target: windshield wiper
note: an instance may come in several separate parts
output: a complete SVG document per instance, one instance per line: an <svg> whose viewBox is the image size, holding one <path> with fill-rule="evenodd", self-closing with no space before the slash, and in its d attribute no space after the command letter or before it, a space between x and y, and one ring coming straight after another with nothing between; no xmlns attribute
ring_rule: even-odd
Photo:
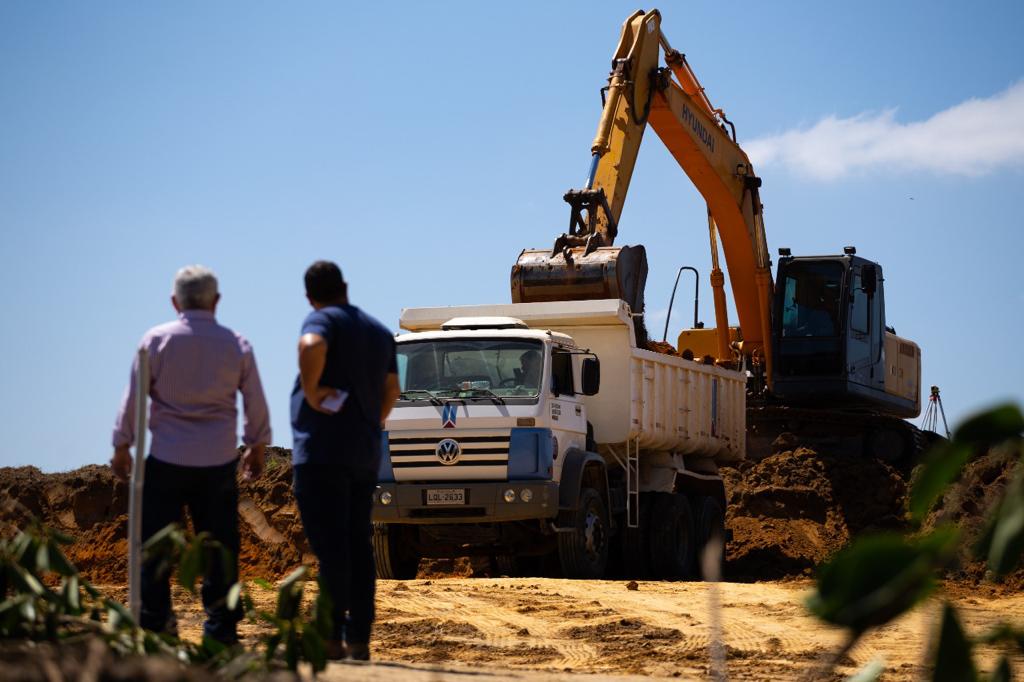
<svg viewBox="0 0 1024 682"><path fill-rule="evenodd" d="M468 397L473 398L478 397L491 399L493 401L497 404L506 404L506 400L489 389L477 388L473 388L466 391L475 394Z"/></svg>
<svg viewBox="0 0 1024 682"><path fill-rule="evenodd" d="M441 400L437 398L434 394L427 390L419 389L410 389L399 393L399 399L404 400L414 400L418 398L412 396L426 397L429 400L431 404L438 405L442 404Z"/></svg>

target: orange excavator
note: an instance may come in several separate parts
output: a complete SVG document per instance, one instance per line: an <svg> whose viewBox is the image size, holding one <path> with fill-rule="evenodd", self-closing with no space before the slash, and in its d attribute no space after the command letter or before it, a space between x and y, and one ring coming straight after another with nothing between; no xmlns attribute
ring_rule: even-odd
<svg viewBox="0 0 1024 682"><path fill-rule="evenodd" d="M638 344L647 342L642 321L647 264L644 246L615 246L620 218L645 129L650 125L706 202L712 262L711 280L716 327L682 330L677 341L680 355L748 371L748 452L766 448L782 433L790 432L806 443L821 439L892 459L904 459L922 447L922 433L902 419L920 414L920 348L886 325L882 266L856 255L855 247L845 247L842 255L792 256L789 249L780 249L777 273L773 280L760 198L761 181L737 140L735 127L722 110L714 107L683 54L671 46L661 28L660 12L635 12L623 25L607 87L602 89L603 109L592 147L587 184L563 195L570 208L569 230L556 239L553 249L524 249L511 272L512 302L622 298L636 315ZM729 326L724 274L719 263L719 241L725 259L739 325Z"/></svg>

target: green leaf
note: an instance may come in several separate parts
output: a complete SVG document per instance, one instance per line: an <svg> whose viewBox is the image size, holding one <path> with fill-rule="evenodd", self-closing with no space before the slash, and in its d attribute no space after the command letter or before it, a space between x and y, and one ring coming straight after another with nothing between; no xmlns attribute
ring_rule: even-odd
<svg viewBox="0 0 1024 682"><path fill-rule="evenodd" d="M992 408L967 419L954 431L953 440L958 442L983 446L999 443L1012 438L1020 438L1024 432L1024 416L1019 407L1012 403L1008 403Z"/></svg>
<svg viewBox="0 0 1024 682"><path fill-rule="evenodd" d="M234 553L222 545L216 543L219 548L220 554L221 566L224 574L223 579L227 582L233 582L237 580L237 564Z"/></svg>
<svg viewBox="0 0 1024 682"><path fill-rule="evenodd" d="M1000 658L996 668L989 679L992 682L1012 682L1012 673L1009 661L1005 655L1000 657Z"/></svg>
<svg viewBox="0 0 1024 682"><path fill-rule="evenodd" d="M241 583L236 582L230 587L226 597L226 606L229 611L233 611L238 607L242 589Z"/></svg>
<svg viewBox="0 0 1024 682"><path fill-rule="evenodd" d="M263 578L257 578L252 580L252 583L258 586L263 589L268 590L275 590L274 586L267 580Z"/></svg>
<svg viewBox="0 0 1024 682"><path fill-rule="evenodd" d="M322 579L319 582L320 586L315 603L315 612L313 624L320 636L324 638L329 638L333 629L333 618L332 613L333 607L333 603L326 589L324 588Z"/></svg>
<svg viewBox="0 0 1024 682"><path fill-rule="evenodd" d="M186 548L181 558L178 573L178 580L180 585L192 594L196 592L195 584L197 579L203 572L205 562L204 549L198 537Z"/></svg>
<svg viewBox="0 0 1024 682"><path fill-rule="evenodd" d="M12 567L14 569L16 582L21 585L22 589L37 596L40 596L46 591L41 582L33 574L19 564Z"/></svg>
<svg viewBox="0 0 1024 682"><path fill-rule="evenodd" d="M142 548L143 555L146 560L157 558L168 560L186 547L188 543L178 523L171 523L155 533L143 543Z"/></svg>
<svg viewBox="0 0 1024 682"><path fill-rule="evenodd" d="M35 564L33 568L40 573L45 572L50 570L49 553L49 548L45 543L40 543L35 553Z"/></svg>
<svg viewBox="0 0 1024 682"><path fill-rule="evenodd" d="M304 656L312 665L314 672L319 672L325 669L327 664L326 647L324 642L320 635L315 628L304 628L302 634L302 648Z"/></svg>
<svg viewBox="0 0 1024 682"><path fill-rule="evenodd" d="M77 575L72 575L66 579L63 589L62 594L67 610L73 614L77 615L81 610L81 606L79 580Z"/></svg>
<svg viewBox="0 0 1024 682"><path fill-rule="evenodd" d="M34 622L37 616L37 612L34 601L30 599L26 599L19 604L20 611L25 620L30 622Z"/></svg>
<svg viewBox="0 0 1024 682"><path fill-rule="evenodd" d="M303 565L298 567L283 580L279 589L289 588L293 585L304 580L306 575L308 572L308 567Z"/></svg>
<svg viewBox="0 0 1024 682"><path fill-rule="evenodd" d="M69 545L75 542L74 538L55 529L50 529L50 537L56 544Z"/></svg>
<svg viewBox="0 0 1024 682"><path fill-rule="evenodd" d="M103 600L104 607L108 609L108 617L110 621L112 629L117 630L123 627L132 628L135 624L133 617L127 607L119 602L108 598Z"/></svg>
<svg viewBox="0 0 1024 682"><path fill-rule="evenodd" d="M265 660L269 662L272 660L281 642L282 636L279 632L267 637L266 643Z"/></svg>
<svg viewBox="0 0 1024 682"><path fill-rule="evenodd" d="M1007 488L995 514L989 520L985 530L979 539L976 552L987 557L988 568L993 571L997 579L1005 576L1018 566L1024 553L1024 466L1020 466Z"/></svg>
<svg viewBox="0 0 1024 682"><path fill-rule="evenodd" d="M290 671L297 671L299 660L300 644L297 631L292 630L287 633L285 640L285 647L284 656L286 665Z"/></svg>
<svg viewBox="0 0 1024 682"><path fill-rule="evenodd" d="M840 552L819 571L816 593L808 599L808 606L813 613L827 622L846 627L859 634L871 627L885 623L914 606L934 590L936 569L945 563L954 551L957 537L956 529L943 527L920 539L911 541L892 533L863 536Z"/></svg>
<svg viewBox="0 0 1024 682"><path fill-rule="evenodd" d="M884 665L880 660L875 659L862 669L851 677L847 678L846 682L876 682L884 671Z"/></svg>
<svg viewBox="0 0 1024 682"><path fill-rule="evenodd" d="M977 672L974 666L971 653L971 645L964 632L954 608L948 602L944 604L939 640L934 650L934 659L933 682L969 682L977 679Z"/></svg>
<svg viewBox="0 0 1024 682"><path fill-rule="evenodd" d="M202 638L201 649L204 655L208 658L213 658L223 653L228 650L228 646L221 642L209 636L204 634Z"/></svg>
<svg viewBox="0 0 1024 682"><path fill-rule="evenodd" d="M58 544L53 543L48 546L48 555L49 565L51 569L60 575L66 577L75 576L79 573L66 557Z"/></svg>
<svg viewBox="0 0 1024 682"><path fill-rule="evenodd" d="M302 583L308 570L307 566L301 566L296 569L283 581L278 589L277 617L288 620L293 619L298 615L303 593Z"/></svg>
<svg viewBox="0 0 1024 682"><path fill-rule="evenodd" d="M20 562L34 545L34 539L27 533L21 530L15 539L12 546L13 556Z"/></svg>
<svg viewBox="0 0 1024 682"><path fill-rule="evenodd" d="M971 448L967 445L957 442L946 442L937 446L930 451L911 489L909 506L912 517L921 521L934 505L936 501L945 491L948 485L956 479L971 456Z"/></svg>

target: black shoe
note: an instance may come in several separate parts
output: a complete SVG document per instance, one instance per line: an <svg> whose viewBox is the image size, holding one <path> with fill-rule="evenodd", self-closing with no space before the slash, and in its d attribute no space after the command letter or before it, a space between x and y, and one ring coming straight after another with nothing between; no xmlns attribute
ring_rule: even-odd
<svg viewBox="0 0 1024 682"><path fill-rule="evenodd" d="M345 643L346 657L348 660L363 661L370 661L370 652L368 643Z"/></svg>

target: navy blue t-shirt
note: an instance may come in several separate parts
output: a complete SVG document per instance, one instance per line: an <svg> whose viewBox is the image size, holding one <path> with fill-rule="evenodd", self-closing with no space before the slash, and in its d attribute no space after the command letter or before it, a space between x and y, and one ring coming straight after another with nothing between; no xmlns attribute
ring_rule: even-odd
<svg viewBox="0 0 1024 682"><path fill-rule="evenodd" d="M291 398L291 416L294 442L293 451L293 464L328 463L363 472L377 472L380 455L380 418L387 374L397 372L394 336L386 327L356 307L349 305L332 305L310 313L303 323L301 334L313 333L323 337L327 344L326 364L319 384L348 391L348 398L338 413L330 415L314 410L305 399L301 386L301 378L297 377Z"/></svg>

